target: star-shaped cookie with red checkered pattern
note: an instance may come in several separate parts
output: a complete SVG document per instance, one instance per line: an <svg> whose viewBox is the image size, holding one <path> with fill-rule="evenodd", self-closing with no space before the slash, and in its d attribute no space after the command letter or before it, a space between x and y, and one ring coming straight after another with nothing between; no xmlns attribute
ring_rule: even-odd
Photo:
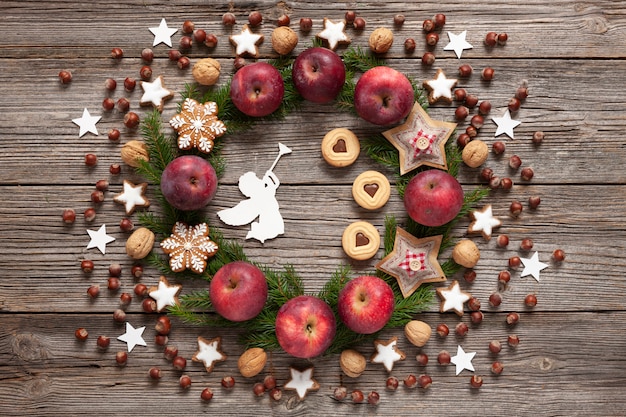
<svg viewBox="0 0 626 417"><path fill-rule="evenodd" d="M402 175L424 165L447 170L447 163L445 151L445 146L449 138L456 127L455 123L432 120L420 104L416 102L411 112L403 124L387 131L383 132L384 137L400 152L400 171Z"/></svg>
<svg viewBox="0 0 626 417"><path fill-rule="evenodd" d="M396 278L402 293L405 298L409 296L423 283L445 281L446 277L437 259L442 239L442 235L420 238L415 237L403 229L398 227L396 232L393 251L376 264L376 268Z"/></svg>

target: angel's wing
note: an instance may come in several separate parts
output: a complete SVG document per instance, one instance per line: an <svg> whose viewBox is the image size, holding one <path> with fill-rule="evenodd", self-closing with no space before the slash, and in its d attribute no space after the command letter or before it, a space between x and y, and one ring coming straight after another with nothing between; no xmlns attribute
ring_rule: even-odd
<svg viewBox="0 0 626 417"><path fill-rule="evenodd" d="M218 217L225 223L232 226L239 226L251 223L256 218L259 216L259 212L260 206L250 199L243 200L232 208L222 210L217 212Z"/></svg>

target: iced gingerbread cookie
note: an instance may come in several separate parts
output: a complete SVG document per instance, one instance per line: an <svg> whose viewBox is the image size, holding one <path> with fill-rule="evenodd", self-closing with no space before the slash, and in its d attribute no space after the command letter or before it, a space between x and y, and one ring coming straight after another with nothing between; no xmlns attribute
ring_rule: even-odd
<svg viewBox="0 0 626 417"><path fill-rule="evenodd" d="M230 38L230 42L235 46L236 50L235 52L237 56L242 56L247 55L253 57L258 57L258 45L263 41L264 37L263 35L252 33L249 28L248 25L244 25L240 34L236 35L232 35Z"/></svg>
<svg viewBox="0 0 626 417"><path fill-rule="evenodd" d="M500 220L493 216L492 207L489 203L480 210L471 211L470 215L473 221L469 224L468 231L470 233L481 233L485 240L490 240L493 229L498 227L502 224Z"/></svg>
<svg viewBox="0 0 626 417"><path fill-rule="evenodd" d="M223 135L226 131L226 127L223 122L217 119L218 108L216 102L207 102L202 104L191 98L187 98L183 103L181 112L170 119L169 123L178 134L178 145L179 149L186 150L196 148L204 153L208 153L212 151L215 139Z"/></svg>
<svg viewBox="0 0 626 417"><path fill-rule="evenodd" d="M182 222L176 222L173 228L173 232L171 236L163 240L160 245L164 252L170 256L169 264L173 272L181 272L187 269L199 274L205 271L208 258L214 256L218 249L218 245L209 239L209 229L207 224L203 223L193 226L188 226Z"/></svg>
<svg viewBox="0 0 626 417"><path fill-rule="evenodd" d="M182 289L182 285L170 285L167 279L161 275L158 285L149 289L148 295L156 301L157 307L157 311L159 312L163 311L166 307L176 305L179 303L178 296Z"/></svg>
<svg viewBox="0 0 626 417"><path fill-rule="evenodd" d="M165 88L163 84L163 77L159 76L154 82L140 81L140 85L144 92L140 100L140 105L145 106L152 105L161 112L163 111L164 101L172 98L174 95L172 91Z"/></svg>
<svg viewBox="0 0 626 417"><path fill-rule="evenodd" d="M376 351L371 358L371 362L383 364L388 373L392 371L395 362L406 359L406 354L397 347L398 337L394 337L388 341L376 340L374 343Z"/></svg>
<svg viewBox="0 0 626 417"><path fill-rule="evenodd" d="M192 356L192 361L197 362L203 362L205 368L207 372L212 372L213 369L216 362L225 361L227 357L221 350L221 338L219 337L209 340L199 336L197 340L198 344L198 351Z"/></svg>
<svg viewBox="0 0 626 417"><path fill-rule="evenodd" d="M385 205L389 199L391 190L390 184L387 178L382 173L371 170L361 173L355 180L352 187L352 195L357 204L362 207L369 210L375 210Z"/></svg>
<svg viewBox="0 0 626 417"><path fill-rule="evenodd" d="M309 391L317 391L320 387L317 381L313 377L313 366L302 371L296 369L291 366L290 371L291 378L284 386L285 390L295 390L300 400L304 399Z"/></svg>
<svg viewBox="0 0 626 417"><path fill-rule="evenodd" d="M123 192L114 196L114 201L125 206L125 211L127 215L132 215L136 207L148 207L150 204L149 200L144 195L147 187L147 183L143 183L136 185L124 179L123 184Z"/></svg>
<svg viewBox="0 0 626 417"><path fill-rule="evenodd" d="M464 303L468 301L471 297L469 293L462 291L459 285L458 281L454 280L448 288L436 288L437 293L441 299L440 310L441 313L446 312L453 309L457 315L462 316L464 313Z"/></svg>
<svg viewBox="0 0 626 417"><path fill-rule="evenodd" d="M452 89L456 86L458 79L448 79L442 69L438 69L435 78L431 80L424 81L423 85L429 92L429 103L432 104L440 100L448 103L452 103Z"/></svg>
<svg viewBox="0 0 626 417"><path fill-rule="evenodd" d="M345 30L345 21L335 23L331 20L327 18L324 18L324 29L319 33L317 35L318 38L326 41L328 45L331 50L335 50L339 44L348 44L351 42L350 38L346 35Z"/></svg>
<svg viewBox="0 0 626 417"><path fill-rule="evenodd" d="M343 167L351 165L358 158L360 151L360 143L357 136L350 130L343 128L337 128L328 132L324 137L321 144L322 155L325 161L330 165L336 167Z"/></svg>
<svg viewBox="0 0 626 417"><path fill-rule="evenodd" d="M378 230L370 223L363 221L358 221L349 225L344 231L342 237L342 246L346 254L351 258L357 260L366 260L372 258L377 252L380 246L380 236Z"/></svg>

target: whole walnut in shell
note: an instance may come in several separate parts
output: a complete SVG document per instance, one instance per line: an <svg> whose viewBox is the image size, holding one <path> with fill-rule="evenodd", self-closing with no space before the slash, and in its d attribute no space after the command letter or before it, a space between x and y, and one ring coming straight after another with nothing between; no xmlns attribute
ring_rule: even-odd
<svg viewBox="0 0 626 417"><path fill-rule="evenodd" d="M478 248L474 242L468 239L462 239L457 243L453 249L452 253L452 257L454 261L458 264L467 268L473 268L478 262L480 258L480 252Z"/></svg>
<svg viewBox="0 0 626 417"><path fill-rule="evenodd" d="M483 164L487 160L489 152L488 146L484 141L480 140L472 140L463 148L462 155L462 159L466 165L472 168L476 168Z"/></svg>
<svg viewBox="0 0 626 417"><path fill-rule="evenodd" d="M375 29L371 34L368 43L371 50L376 53L385 53L391 48L393 41L393 35L392 31L383 27Z"/></svg>
<svg viewBox="0 0 626 417"><path fill-rule="evenodd" d="M220 63L216 60L212 58L205 58L200 60L193 66L192 70L192 74L194 78L199 84L208 86L216 84L218 80L220 75L221 67Z"/></svg>
<svg viewBox="0 0 626 417"><path fill-rule="evenodd" d="M298 42L298 36L296 32L286 26L280 26L275 29L272 33L271 40L273 49L281 55L286 55L292 52Z"/></svg>
<svg viewBox="0 0 626 417"><path fill-rule="evenodd" d="M352 349L346 349L341 353L340 358L340 366L344 373L348 376L354 378L359 377L364 371L366 367L366 360L364 356L357 351Z"/></svg>

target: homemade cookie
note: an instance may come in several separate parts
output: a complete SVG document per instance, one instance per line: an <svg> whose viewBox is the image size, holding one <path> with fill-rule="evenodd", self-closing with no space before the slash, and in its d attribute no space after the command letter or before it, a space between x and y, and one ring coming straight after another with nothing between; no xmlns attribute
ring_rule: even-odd
<svg viewBox="0 0 626 417"><path fill-rule="evenodd" d="M377 252L380 246L380 236L378 230L370 223L363 221L358 221L349 225L344 231L342 238L342 246L346 254L351 258L357 260L366 260L372 258Z"/></svg>
<svg viewBox="0 0 626 417"><path fill-rule="evenodd" d="M387 178L381 173L377 171L370 170L362 173L355 179L352 188L352 195L357 204L362 207L369 210L374 210L384 206L389 199L390 195L390 184Z"/></svg>
<svg viewBox="0 0 626 417"><path fill-rule="evenodd" d="M343 128L337 128L328 132L324 137L321 144L322 155L325 161L332 166L337 167L344 167L352 164L358 158L360 151L360 144L356 135L350 130Z"/></svg>

